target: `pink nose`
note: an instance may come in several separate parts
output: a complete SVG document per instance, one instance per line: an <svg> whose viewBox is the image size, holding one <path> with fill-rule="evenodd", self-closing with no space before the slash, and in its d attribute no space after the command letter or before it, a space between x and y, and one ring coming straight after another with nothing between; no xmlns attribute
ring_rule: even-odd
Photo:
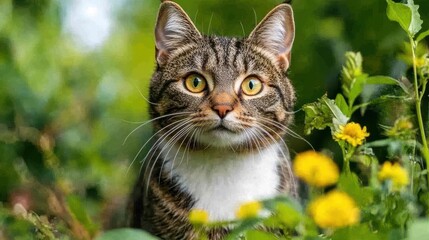
<svg viewBox="0 0 429 240"><path fill-rule="evenodd" d="M213 106L213 110L215 110L219 116L220 118L224 118L227 114L229 112L233 110L232 106L224 104L219 104L221 105L217 105Z"/></svg>

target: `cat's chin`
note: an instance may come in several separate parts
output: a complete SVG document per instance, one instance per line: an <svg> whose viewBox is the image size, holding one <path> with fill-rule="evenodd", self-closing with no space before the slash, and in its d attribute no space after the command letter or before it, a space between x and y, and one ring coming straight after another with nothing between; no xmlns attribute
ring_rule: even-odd
<svg viewBox="0 0 429 240"><path fill-rule="evenodd" d="M223 148L229 147L233 147L237 145L242 145L249 141L245 133L241 132L236 132L232 131L227 128L223 127L218 127L209 131L205 132L198 136L198 141L203 144L209 146Z"/></svg>

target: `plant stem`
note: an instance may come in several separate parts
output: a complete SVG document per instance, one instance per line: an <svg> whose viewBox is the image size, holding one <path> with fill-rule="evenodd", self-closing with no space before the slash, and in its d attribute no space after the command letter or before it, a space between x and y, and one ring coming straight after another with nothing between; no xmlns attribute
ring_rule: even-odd
<svg viewBox="0 0 429 240"><path fill-rule="evenodd" d="M417 43L414 41L412 37L409 37L410 39L411 48L413 60L413 65L414 85L415 99L416 109L417 119L419 127L421 137L422 145L422 153L424 158L426 162L426 168L429 168L429 150L426 137L422 115L421 108L421 100L423 96L424 92L422 89L421 96L420 94L418 84L417 73L416 60L416 56L415 52L417 47ZM429 174L425 174L427 175L427 183L429 186ZM426 87L424 85L423 89L425 90Z"/></svg>
<svg viewBox="0 0 429 240"><path fill-rule="evenodd" d="M342 145L344 146L341 146L343 157L343 173L346 173L344 174L349 175L351 173L350 166L350 152L349 154L350 149L345 150L346 146Z"/></svg>

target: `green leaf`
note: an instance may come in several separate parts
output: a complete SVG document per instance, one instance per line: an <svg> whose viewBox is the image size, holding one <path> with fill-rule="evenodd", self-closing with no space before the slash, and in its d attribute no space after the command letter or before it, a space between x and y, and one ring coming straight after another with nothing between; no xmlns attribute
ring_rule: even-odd
<svg viewBox="0 0 429 240"><path fill-rule="evenodd" d="M363 74L355 78L350 86L349 103L353 105L354 102L356 98L360 95L363 90L365 84L368 77L368 75L367 74Z"/></svg>
<svg viewBox="0 0 429 240"><path fill-rule="evenodd" d="M349 118L346 116L344 114L340 109L335 103L334 101L326 97L328 96L324 95L321 99L328 107L334 116L332 120L333 124L334 125L338 124L340 125L344 125L348 122Z"/></svg>
<svg viewBox="0 0 429 240"><path fill-rule="evenodd" d="M360 239L371 240L386 239L385 236L381 236L381 234L378 234L371 231L367 225L356 225L358 226L353 226L340 229L336 230L332 236L332 240L351 240Z"/></svg>
<svg viewBox="0 0 429 240"><path fill-rule="evenodd" d="M360 95L361 97L361 104L357 106L354 106L353 111L354 111L360 108L361 115L363 116L366 110L367 106L374 103L373 101L380 91L381 84L382 85L398 85L402 87L400 82L393 78L386 76L371 76L366 79L365 84L362 91Z"/></svg>
<svg viewBox="0 0 429 240"><path fill-rule="evenodd" d="M400 3L396 3L391 0L387 0L387 5L388 3L387 10L387 17L392 21L398 22L402 28L404 30L411 35L410 31L409 30L412 19L412 11L408 5Z"/></svg>
<svg viewBox="0 0 429 240"><path fill-rule="evenodd" d="M363 188L360 183L358 177L353 173L349 174L341 174L340 177L338 184L338 189L342 190L348 194L356 201L359 206L366 206L370 204L373 200L373 193L371 189L369 188Z"/></svg>
<svg viewBox="0 0 429 240"><path fill-rule="evenodd" d="M292 228L296 227L299 223L302 217L300 212L299 212L295 209L289 204L283 203L278 203L276 207L275 213L280 221L281 222L290 228Z"/></svg>
<svg viewBox="0 0 429 240"><path fill-rule="evenodd" d="M247 219L243 221L235 228L224 238L227 240L233 240L238 239L238 237L244 232L252 229L256 226L255 225L259 224L262 220L261 218L255 218L251 219Z"/></svg>
<svg viewBox="0 0 429 240"><path fill-rule="evenodd" d="M418 11L419 7L419 5L415 5L414 2L414 0L408 0L407 5L411 10L412 12L412 17L411 22L408 29L409 31L413 37L421 30L423 22Z"/></svg>
<svg viewBox="0 0 429 240"><path fill-rule="evenodd" d="M270 211L276 211L279 203L284 204L286 204L292 208L293 208L294 211L301 213L303 212L303 210L302 206L299 201L289 196L285 195L279 195L277 197L265 200L262 202L265 209L269 210Z"/></svg>
<svg viewBox="0 0 429 240"><path fill-rule="evenodd" d="M387 0L388 5L387 8L387 15L390 20L398 22L402 28L406 31L409 36L413 37L421 30L421 26L423 22L420 17L418 10L419 6L414 4L414 0L408 0L407 4L400 3L396 3L391 0Z"/></svg>
<svg viewBox="0 0 429 240"><path fill-rule="evenodd" d="M425 219L420 219L418 220L417 220L410 225L408 233L408 240L416 240L427 239L427 238L429 235L429 220Z"/></svg>
<svg viewBox="0 0 429 240"><path fill-rule="evenodd" d="M336 129L338 125L342 125L346 124L349 118L346 116L344 114L336 104L334 100L328 98L326 94L325 94L316 102L309 104L304 105L303 109L305 113L305 121L304 132L309 135L313 129L317 129L322 130L329 126L329 127L333 127Z"/></svg>
<svg viewBox="0 0 429 240"><path fill-rule="evenodd" d="M105 232L105 233L95 239L98 240L119 240L117 239L124 240L143 240L141 239L148 240L155 240L159 239L155 237L144 231L135 229L129 229L125 228L123 229L117 229Z"/></svg>
<svg viewBox="0 0 429 240"><path fill-rule="evenodd" d="M350 117L351 114L350 114L348 105L343 95L339 93L336 97L335 100L336 105L340 108L340 109L346 116Z"/></svg>
<svg viewBox="0 0 429 240"><path fill-rule="evenodd" d="M376 84L393 85L397 85L406 93L408 93L408 89L405 84L398 80L391 77L379 75L380 76L372 76L367 78L366 83L367 84Z"/></svg>
<svg viewBox="0 0 429 240"><path fill-rule="evenodd" d="M332 119L334 116L327 105L320 100L322 99L318 99L318 101L313 103L303 105L303 110L305 113L305 122L304 131L306 135L310 134L313 129L323 130L327 127L332 125ZM327 96L325 94L322 98Z"/></svg>
<svg viewBox="0 0 429 240"><path fill-rule="evenodd" d="M245 234L246 238L244 239L249 240L274 240L278 239L278 237L271 233L259 231L257 230L250 230Z"/></svg>
<svg viewBox="0 0 429 240"><path fill-rule="evenodd" d="M367 78L366 80L366 84L377 84L394 85L398 85L398 81L392 77L379 75L380 76L372 76Z"/></svg>
<svg viewBox="0 0 429 240"><path fill-rule="evenodd" d="M67 205L69 208L71 212L77 221L81 223L89 233L90 232L92 236L92 234L95 233L96 227L91 220L86 210L78 197L74 195L68 195L66 199Z"/></svg>
<svg viewBox="0 0 429 240"><path fill-rule="evenodd" d="M421 33L420 33L416 39L416 42L420 42L422 40L426 37L429 36L429 29L425 31Z"/></svg>

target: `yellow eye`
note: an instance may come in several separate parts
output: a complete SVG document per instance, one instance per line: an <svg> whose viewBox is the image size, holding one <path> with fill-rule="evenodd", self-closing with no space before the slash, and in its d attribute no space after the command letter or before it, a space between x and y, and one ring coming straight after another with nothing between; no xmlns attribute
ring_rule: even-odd
<svg viewBox="0 0 429 240"><path fill-rule="evenodd" d="M205 90L206 88L207 83L205 79L201 75L197 74L190 74L185 80L185 86L187 89L188 90L193 93L199 93Z"/></svg>
<svg viewBox="0 0 429 240"><path fill-rule="evenodd" d="M257 78L252 76L247 78L242 82L241 87L243 93L249 96L253 96L259 94L262 90L262 82Z"/></svg>

